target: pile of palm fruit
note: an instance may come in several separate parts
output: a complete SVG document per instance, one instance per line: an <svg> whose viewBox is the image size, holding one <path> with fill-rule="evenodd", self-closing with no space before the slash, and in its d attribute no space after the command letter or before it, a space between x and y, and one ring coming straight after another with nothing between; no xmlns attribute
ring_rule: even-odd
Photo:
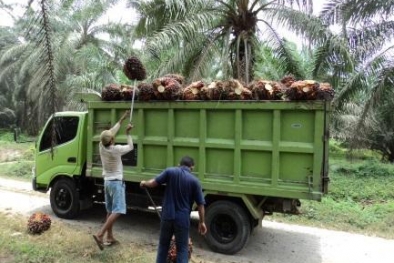
<svg viewBox="0 0 394 263"><path fill-rule="evenodd" d="M285 76L279 81L275 81L259 79L253 81L247 85L241 81L235 79L231 80L216 80L209 83L202 81L202 80L190 83L185 83L184 77L178 74L168 74L154 80L150 83L142 82L134 87L124 85L110 84L104 87L102 91L102 100L107 101L131 100L134 94L136 99L143 101L173 101L182 100L186 101L193 100L215 101L220 100L278 100L293 101L316 100L332 100L335 94L332 86L328 83L322 83L312 80L297 80L291 75ZM124 64L123 70L126 76L131 80L136 80L140 81L146 79L146 72L144 67L137 57L130 57Z"/></svg>
<svg viewBox="0 0 394 263"><path fill-rule="evenodd" d="M49 229L51 225L51 221L50 216L44 213L38 212L36 213L34 213L29 217L27 225L28 232L31 234L40 234L45 231Z"/></svg>

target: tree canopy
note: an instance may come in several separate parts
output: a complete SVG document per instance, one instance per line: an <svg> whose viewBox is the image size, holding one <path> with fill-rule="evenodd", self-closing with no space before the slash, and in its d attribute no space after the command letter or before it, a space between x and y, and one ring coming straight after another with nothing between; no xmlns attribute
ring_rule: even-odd
<svg viewBox="0 0 394 263"><path fill-rule="evenodd" d="M137 12L136 22L120 23L100 21L119 0L83 1L31 0L24 7L24 15L15 18L13 27L0 27L0 126L16 125L33 134L37 133L49 115L58 110L79 109L83 107L75 98L75 94L84 90L100 91L108 83L128 81L121 71L124 60L130 55L138 54L148 68L150 80L168 73L181 73L188 82L200 79L218 79L235 78L247 83L256 78L278 80L289 73L297 79L311 79L332 84L336 91L334 102L334 123L339 125L346 116L353 116L356 123L352 125L335 126L340 133L335 133L344 140L351 141L358 128L371 131L367 137L356 139L363 144L382 152L392 161L391 152L387 152L394 138L390 129L391 121L388 109L394 107L392 97L394 73L393 54L394 23L393 18L394 0L363 1L359 0L326 0L320 14L313 13L313 1L309 0L186 0L182 1L166 0L126 0L129 9ZM0 2L0 9L12 15L12 6ZM284 33L283 28L299 37L300 41L291 38ZM137 40L141 48L133 48ZM378 148L373 141L382 142ZM379 126L380 130L371 128Z"/></svg>

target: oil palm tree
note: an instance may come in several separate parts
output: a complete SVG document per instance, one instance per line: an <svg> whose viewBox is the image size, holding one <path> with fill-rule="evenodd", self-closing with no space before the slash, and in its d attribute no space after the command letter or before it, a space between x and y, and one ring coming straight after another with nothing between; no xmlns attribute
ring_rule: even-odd
<svg viewBox="0 0 394 263"><path fill-rule="evenodd" d="M165 73L177 71L185 75L190 81L204 77L210 76L210 69L212 65L221 65L220 76L238 78L248 83L253 77L255 57L257 48L263 41L274 47L284 55L287 47L283 38L274 27L272 13L285 8L296 13L302 12L291 8L290 4L297 4L301 6L308 6L310 11L313 1L279 1L251 0L196 0L174 1L157 0L137 1L129 0L130 4L139 12L141 16L136 28L137 36L143 38L146 44L146 48L152 56L160 61L160 66L154 75L158 76Z"/></svg>
<svg viewBox="0 0 394 263"><path fill-rule="evenodd" d="M394 0L367 1L355 0L331 0L326 3L319 17L302 21L297 17L283 21L293 30L305 36L317 51L314 64L314 76L321 76L325 74L328 81L332 83L338 91L333 103L338 113L347 114L347 105L351 103L360 109L355 127L353 131L353 136L347 137L360 138L357 134L362 127L365 131L373 116L374 124L385 128L389 120L385 119L388 115L380 114L382 107L387 108L393 101L387 98L391 94L394 78L394 62L392 58L394 54L393 38L394 34L394 21L392 15L394 8ZM385 140L374 140L370 137L363 142L382 142ZM359 140L353 140L352 146L361 145ZM276 14L280 16L286 16L284 12ZM369 147L380 148L370 143ZM346 125L339 128L346 128ZM337 30L333 31L334 26Z"/></svg>
<svg viewBox="0 0 394 263"><path fill-rule="evenodd" d="M0 58L1 71L0 77L12 75L16 76L14 90L24 95L29 106L25 113L33 116L30 123L35 125L30 131L35 133L52 112L70 108L70 98L73 93L85 88L100 90L105 83L113 82L116 75L116 70L121 68L122 59L131 51L131 42L126 43L125 39L130 35L131 27L108 23L101 25L98 21L116 1L87 2L73 1L40 1L41 12L34 6L28 7L24 17L15 23L15 28L19 29L17 42L1 49ZM82 74L86 77L84 82L77 81ZM111 36L103 39L99 36L104 33Z"/></svg>

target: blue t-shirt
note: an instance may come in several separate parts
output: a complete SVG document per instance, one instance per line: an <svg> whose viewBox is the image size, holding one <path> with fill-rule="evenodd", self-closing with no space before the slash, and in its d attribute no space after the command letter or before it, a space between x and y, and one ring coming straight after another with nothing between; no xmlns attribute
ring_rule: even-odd
<svg viewBox="0 0 394 263"><path fill-rule="evenodd" d="M160 185L166 184L166 186L162 208L162 215L161 213L162 220L174 220L179 225L185 227L190 227L190 215L194 201L199 205L204 205L205 201L202 192L201 184L195 176L190 173L190 169L184 165L180 167L174 167L165 169L162 173L155 178L155 181Z"/></svg>

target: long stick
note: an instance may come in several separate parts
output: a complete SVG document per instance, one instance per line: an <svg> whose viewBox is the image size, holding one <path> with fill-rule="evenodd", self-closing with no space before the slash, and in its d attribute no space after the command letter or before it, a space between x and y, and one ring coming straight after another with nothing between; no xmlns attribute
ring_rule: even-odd
<svg viewBox="0 0 394 263"><path fill-rule="evenodd" d="M150 200L153 205L155 210L157 213L159 218L161 219L161 216L154 201L153 200L147 188L145 186L144 188Z"/></svg>
<svg viewBox="0 0 394 263"><path fill-rule="evenodd" d="M136 89L135 83L136 85L136 81L134 79L133 90L132 99L130 113L130 123L132 122L132 118L134 105L134 101Z"/></svg>

